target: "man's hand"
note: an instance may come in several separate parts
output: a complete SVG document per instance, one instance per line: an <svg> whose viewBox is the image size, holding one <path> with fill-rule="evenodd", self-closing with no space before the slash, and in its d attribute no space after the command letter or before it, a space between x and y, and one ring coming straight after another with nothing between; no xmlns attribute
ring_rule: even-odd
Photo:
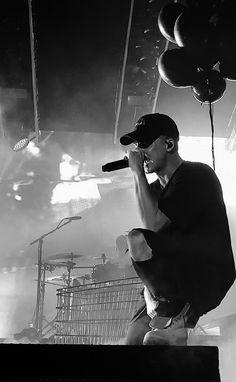
<svg viewBox="0 0 236 382"><path fill-rule="evenodd" d="M130 151L129 154L129 166L133 172L134 172L137 174L143 174L144 172L144 163L145 157L143 152L139 148L135 148L135 149Z"/></svg>

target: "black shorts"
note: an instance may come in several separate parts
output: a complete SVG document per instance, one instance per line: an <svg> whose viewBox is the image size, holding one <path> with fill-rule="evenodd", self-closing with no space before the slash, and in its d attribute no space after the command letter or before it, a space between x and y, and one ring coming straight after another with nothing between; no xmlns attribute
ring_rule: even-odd
<svg viewBox="0 0 236 382"><path fill-rule="evenodd" d="M178 254L170 248L168 237L162 233L157 233L149 230L137 228L144 236L147 243L152 250L152 258L144 261L137 261L132 260L135 271L154 298L159 302L159 304L156 310L158 316L167 317L174 317L178 315L184 307L186 303L190 303L190 307L186 316L188 323L188 327L194 327L199 319L199 315L193 307L193 303L186 298L188 290L188 286L182 282L181 275L181 262L177 261L179 260ZM143 294L141 293L140 305L134 314L130 322L130 323L134 322L139 318L147 315L146 305Z"/></svg>
<svg viewBox="0 0 236 382"><path fill-rule="evenodd" d="M180 250L178 245L175 246L172 237L169 232L155 232L147 229L135 228L143 234L147 243L152 250L152 256L150 259L143 261L135 261L132 259L133 266L137 274L146 286L153 297L158 298L163 297L168 300L171 300L176 302L181 301L185 303L190 301L188 293L190 285L189 277L191 280L191 278L187 271L188 264L183 259L183 254L179 252Z"/></svg>

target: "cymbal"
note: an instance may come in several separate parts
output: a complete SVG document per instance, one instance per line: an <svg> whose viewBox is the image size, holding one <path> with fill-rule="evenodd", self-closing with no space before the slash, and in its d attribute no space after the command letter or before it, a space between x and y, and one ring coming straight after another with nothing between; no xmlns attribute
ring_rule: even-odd
<svg viewBox="0 0 236 382"><path fill-rule="evenodd" d="M53 281L67 281L68 279L68 278L65 274L64 276L62 275L60 276L56 276L47 278L46 280L47 282L50 281L48 282ZM83 278L81 277L70 276L70 280L73 280L79 278ZM86 278L87 280L87 276L86 274Z"/></svg>
<svg viewBox="0 0 236 382"><path fill-rule="evenodd" d="M60 267L65 266L65 262L59 262L56 260L52 260L44 262L45 265L59 266Z"/></svg>
<svg viewBox="0 0 236 382"><path fill-rule="evenodd" d="M94 259L105 259L112 258L108 256L104 253L99 256L95 256L91 257Z"/></svg>
<svg viewBox="0 0 236 382"><path fill-rule="evenodd" d="M66 279L61 276L53 276L55 277L50 277L45 280L47 281L64 281L64 279Z"/></svg>
<svg viewBox="0 0 236 382"><path fill-rule="evenodd" d="M75 254L72 252L70 253L61 253L49 256L44 260L64 259L71 259L84 257L83 255L79 254Z"/></svg>
<svg viewBox="0 0 236 382"><path fill-rule="evenodd" d="M104 257L98 256L92 257L94 259L101 259L101 260L114 259L111 257L107 257L109 256Z"/></svg>
<svg viewBox="0 0 236 382"><path fill-rule="evenodd" d="M47 261L47 262L43 264L51 265L59 267L73 267L77 264L71 261L63 262L58 262L55 260L49 260L51 261Z"/></svg>
<svg viewBox="0 0 236 382"><path fill-rule="evenodd" d="M81 279L90 280L92 277L88 274L87 274L83 276L76 276L76 279Z"/></svg>

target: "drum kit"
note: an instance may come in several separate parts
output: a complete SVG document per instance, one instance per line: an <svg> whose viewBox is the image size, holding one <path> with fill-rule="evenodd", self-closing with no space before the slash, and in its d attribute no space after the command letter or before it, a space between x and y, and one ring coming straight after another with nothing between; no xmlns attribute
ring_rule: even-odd
<svg viewBox="0 0 236 382"><path fill-rule="evenodd" d="M46 285L55 285L60 289L78 287L87 283L89 284L120 279L131 277L135 277L134 270L126 269L122 269L108 260L112 259L104 254L92 257L71 252L69 253L61 253L55 254L45 257L42 261L40 268L37 290L37 301L33 321L35 321L35 326L42 337L45 330L49 326L53 327L56 317L50 322L47 321L44 316L44 307L45 289ZM100 263L86 266L77 266L78 259L95 260L100 260ZM51 277L46 277L46 272L48 271L52 273L58 269L56 268L66 268L66 271ZM80 274L80 269L90 270L90 274L88 273ZM73 292L73 289L69 289L69 293ZM46 326L43 326L44 321L47 323Z"/></svg>
<svg viewBox="0 0 236 382"><path fill-rule="evenodd" d="M66 287L77 286L86 284L86 282L92 283L109 281L110 280L119 279L137 276L134 273L126 269L119 268L117 265L109 261L111 258L106 256L104 253L99 256L89 257L79 254L75 254L73 252L69 253L61 253L53 255L48 256L44 261L43 265L45 269L51 272L56 270L56 268L67 268L67 272L62 272L62 274L51 277L46 278L44 283ZM77 266L75 260L80 259L87 259L101 260L101 263L90 266ZM73 276L71 272L78 269L91 269L91 274L86 273L82 275Z"/></svg>
<svg viewBox="0 0 236 382"><path fill-rule="evenodd" d="M50 277L45 280L45 283L50 284L56 285L64 287L68 287L76 285L80 285L79 279L83 280L84 285L86 280L91 280L91 276L88 274L81 276L72 276L71 271L75 269L93 269L95 266L77 266L74 260L79 258L83 258L84 256L80 254L75 254L72 252L70 253L61 253L49 256L44 260L43 266L51 272L59 268L63 267L67 269L67 272L63 272L61 275L53 276L55 277ZM62 285L53 282L62 282Z"/></svg>

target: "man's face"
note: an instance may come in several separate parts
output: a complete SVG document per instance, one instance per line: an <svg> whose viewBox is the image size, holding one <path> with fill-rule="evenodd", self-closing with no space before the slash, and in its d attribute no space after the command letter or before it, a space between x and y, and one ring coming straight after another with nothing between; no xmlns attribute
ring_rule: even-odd
<svg viewBox="0 0 236 382"><path fill-rule="evenodd" d="M167 152L165 140L163 136L161 136L152 143L151 145L144 149L141 149L144 154L146 159L145 160L144 164L146 173L151 173L156 172L157 174L160 173L165 168L167 160Z"/></svg>

